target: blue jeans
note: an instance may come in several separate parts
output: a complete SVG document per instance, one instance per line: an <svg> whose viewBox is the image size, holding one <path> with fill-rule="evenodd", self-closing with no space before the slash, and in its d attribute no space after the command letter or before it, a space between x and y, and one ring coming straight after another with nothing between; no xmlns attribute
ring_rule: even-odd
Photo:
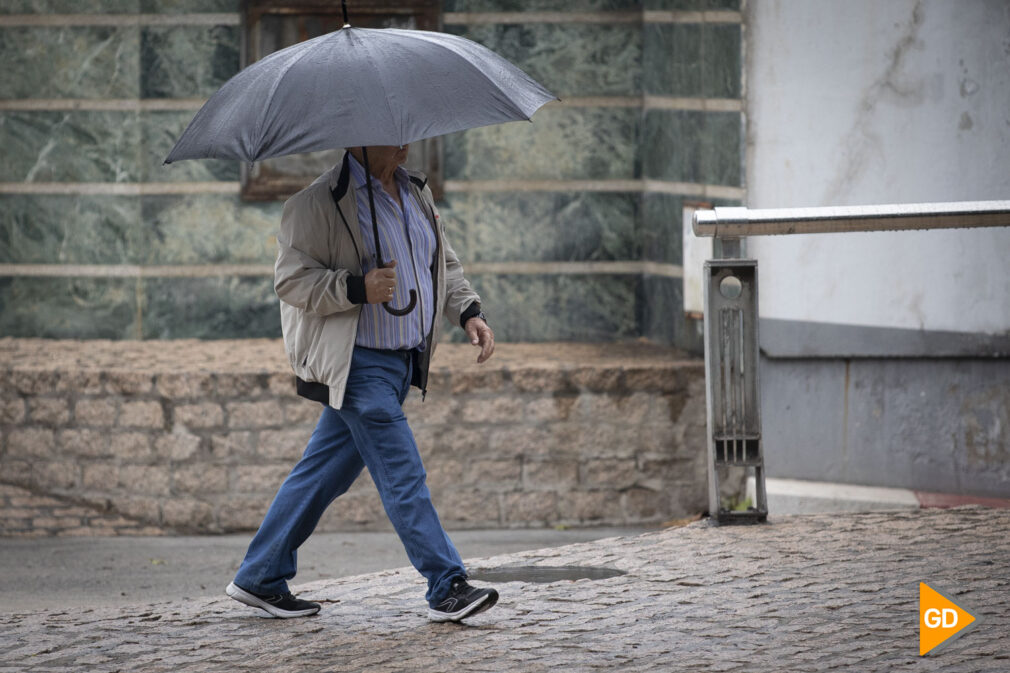
<svg viewBox="0 0 1010 673"><path fill-rule="evenodd" d="M367 465L388 516L400 538L414 567L428 580L427 600L435 604L447 595L453 578L466 575L460 556L441 525L425 482L426 475L417 446L402 409L411 381L411 358L406 352L373 350L355 347L342 409L325 407L303 455L279 489L234 579L237 586L261 594L287 593L287 581L296 575L297 549L310 535L328 505L347 490Z"/></svg>

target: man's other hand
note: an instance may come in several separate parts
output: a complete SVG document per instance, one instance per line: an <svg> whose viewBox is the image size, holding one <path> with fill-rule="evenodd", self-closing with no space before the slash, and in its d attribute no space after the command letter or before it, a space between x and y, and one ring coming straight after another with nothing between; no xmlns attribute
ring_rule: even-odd
<svg viewBox="0 0 1010 673"><path fill-rule="evenodd" d="M476 346L480 346L481 352L477 360L478 364L482 363L489 359L494 351L494 334L490 327L480 317L472 317L465 323L465 331L471 344Z"/></svg>
<svg viewBox="0 0 1010 673"><path fill-rule="evenodd" d="M396 284L396 276L395 272L396 260L389 260L384 268L375 268L369 271L364 277L366 297L366 301L371 304L392 301Z"/></svg>

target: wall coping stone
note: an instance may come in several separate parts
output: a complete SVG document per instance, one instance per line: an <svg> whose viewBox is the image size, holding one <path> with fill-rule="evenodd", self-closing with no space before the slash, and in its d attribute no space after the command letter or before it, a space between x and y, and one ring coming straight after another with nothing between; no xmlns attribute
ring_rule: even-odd
<svg viewBox="0 0 1010 673"><path fill-rule="evenodd" d="M281 395L293 390L294 377L279 339L209 340L61 340L0 337L0 389L27 394L49 391L138 394L157 393L172 398L200 397L200 390L212 388L211 376L230 375L229 385L264 386ZM577 393L581 391L629 394L636 392L674 392L683 386L676 371L704 372L703 360L676 349L643 341L618 343L498 343L493 358L482 365L476 364L477 348L467 344L440 343L432 363L429 380L429 393L445 389L453 393L500 390L511 382L514 389L525 392Z"/></svg>
<svg viewBox="0 0 1010 673"><path fill-rule="evenodd" d="M64 340L0 337L0 371L60 371L69 369L95 371L124 371L155 374L174 373L290 373L281 339L205 340ZM643 341L614 343L498 343L493 358L480 366L476 365L477 348L468 344L440 343L432 364L432 373L512 371L535 369L558 371L585 368L686 368L703 367L703 361L680 350Z"/></svg>

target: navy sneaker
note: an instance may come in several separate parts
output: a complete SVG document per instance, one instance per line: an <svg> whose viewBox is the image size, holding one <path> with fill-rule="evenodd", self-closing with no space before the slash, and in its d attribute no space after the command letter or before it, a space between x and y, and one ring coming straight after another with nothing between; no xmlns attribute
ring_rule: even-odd
<svg viewBox="0 0 1010 673"><path fill-rule="evenodd" d="M483 612L495 605L499 597L498 591L490 588L480 589L470 586L464 577L457 577L453 581L448 595L436 604L429 604L428 616L432 621L439 622L453 621L458 622L466 618Z"/></svg>
<svg viewBox="0 0 1010 673"><path fill-rule="evenodd" d="M321 606L317 603L299 599L289 592L288 593L272 595L260 594L241 588L232 581L226 589L226 594L236 600L250 606L259 608L276 617L283 618L292 618L313 615L320 611Z"/></svg>

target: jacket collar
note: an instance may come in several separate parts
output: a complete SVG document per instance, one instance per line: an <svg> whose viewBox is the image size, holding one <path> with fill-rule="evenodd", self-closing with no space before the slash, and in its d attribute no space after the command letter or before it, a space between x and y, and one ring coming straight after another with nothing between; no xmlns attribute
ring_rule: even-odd
<svg viewBox="0 0 1010 673"><path fill-rule="evenodd" d="M341 158L328 173L327 183L335 201L340 201L347 192L350 181L350 153L345 151ZM423 190L427 183L427 178L425 174L419 171L405 169L409 179L419 190Z"/></svg>
<svg viewBox="0 0 1010 673"><path fill-rule="evenodd" d="M350 179L350 166L349 164L350 154L346 151L340 161L329 171L328 178L328 185L335 202L339 202L343 198L347 191Z"/></svg>

